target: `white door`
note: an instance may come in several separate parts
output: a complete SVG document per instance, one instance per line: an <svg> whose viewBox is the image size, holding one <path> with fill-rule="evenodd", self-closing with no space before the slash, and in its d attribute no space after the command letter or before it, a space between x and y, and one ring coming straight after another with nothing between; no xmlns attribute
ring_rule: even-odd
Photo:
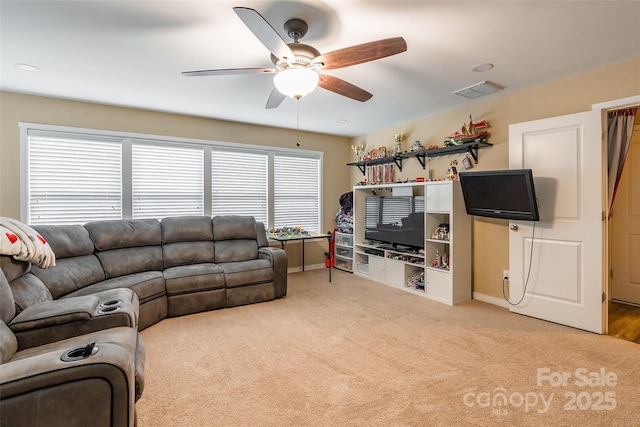
<svg viewBox="0 0 640 427"><path fill-rule="evenodd" d="M611 278L611 297L615 300L640 304L640 256L640 184L640 127L636 125L637 129L633 134L618 188L609 224L611 232L610 258Z"/></svg>
<svg viewBox="0 0 640 427"><path fill-rule="evenodd" d="M509 309L514 312L602 334L605 330L604 277L604 226L603 213L605 189L603 175L603 145L601 141L601 119L600 110L581 113L518 124L509 126L509 164L511 169L530 168L533 172L541 220L536 223L525 221L510 221L509 241L510 273L509 299L512 304L523 300Z"/></svg>

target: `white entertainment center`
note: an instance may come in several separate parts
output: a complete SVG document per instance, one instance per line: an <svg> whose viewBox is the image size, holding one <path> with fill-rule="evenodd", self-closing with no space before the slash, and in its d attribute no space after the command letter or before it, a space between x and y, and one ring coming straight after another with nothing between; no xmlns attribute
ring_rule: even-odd
<svg viewBox="0 0 640 427"><path fill-rule="evenodd" d="M353 274L360 276L450 305L472 298L471 255L472 240L471 217L467 215L459 181L433 181L371 185L358 185L353 187L354 232L353 241ZM415 245L408 246L372 241L366 238L365 212L368 197L373 195L382 196L412 196L415 204L415 211L423 214L424 230L418 240L421 244L421 249Z"/></svg>

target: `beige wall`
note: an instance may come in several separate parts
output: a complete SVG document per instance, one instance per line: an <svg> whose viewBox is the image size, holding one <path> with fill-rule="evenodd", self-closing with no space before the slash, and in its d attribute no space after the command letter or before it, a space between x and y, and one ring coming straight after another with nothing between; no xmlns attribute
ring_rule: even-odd
<svg viewBox="0 0 640 427"><path fill-rule="evenodd" d="M459 129L464 122L468 122L470 113L476 122L485 119L489 121L492 147L480 149L479 162L473 169L481 170L508 168L508 128L510 124L590 110L594 104L640 94L640 58L575 75L520 91L478 102L470 106L406 123L353 139L352 144L365 143L368 149L383 146L392 147L394 133L404 133L406 137L403 148L408 149L415 139L427 146L433 144L442 145L444 137ZM474 223L473 280L474 292L497 298L502 298L501 289L502 270L509 268L507 221L475 218ZM403 161L403 172L399 174L402 180L428 176L415 158ZM434 178L443 178L451 160L455 158L460 161L463 156L451 156L431 160L431 167ZM357 168L352 167L351 178L354 185L364 177Z"/></svg>
<svg viewBox="0 0 640 427"><path fill-rule="evenodd" d="M25 122L180 137L289 148L296 149L297 135L296 131L142 110L4 92L0 93L0 216L20 218L20 140L18 122ZM323 230L332 230L336 225L334 217L339 208L339 196L351 188L349 169L345 166L350 150L348 138L311 133L300 132L301 149L324 152L323 165ZM326 242L306 245L306 265L324 263L324 252L327 246ZM298 244L293 244L287 249L290 254L290 267L300 266L300 248Z"/></svg>

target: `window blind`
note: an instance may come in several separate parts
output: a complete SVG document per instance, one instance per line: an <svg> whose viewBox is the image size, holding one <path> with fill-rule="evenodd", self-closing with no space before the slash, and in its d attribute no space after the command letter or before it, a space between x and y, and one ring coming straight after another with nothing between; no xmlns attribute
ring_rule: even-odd
<svg viewBox="0 0 640 427"><path fill-rule="evenodd" d="M267 172L268 162L268 154L212 150L211 158L212 186L212 215L249 215L268 226L268 176Z"/></svg>
<svg viewBox="0 0 640 427"><path fill-rule="evenodd" d="M33 225L48 224L83 224L89 221L108 219L119 219L122 215L122 196L121 143L117 141L102 141L79 137L58 137L53 134L48 136L28 136L27 151L28 210L27 219L28 223Z"/></svg>
<svg viewBox="0 0 640 427"><path fill-rule="evenodd" d="M155 218L159 219L170 216L187 215L204 215L204 179L203 168L204 156L202 147L158 145L133 141L132 150L132 215L133 219Z"/></svg>
<svg viewBox="0 0 640 427"><path fill-rule="evenodd" d="M307 231L320 232L320 160L312 158L296 157L275 154L274 159L274 227L295 226L300 226Z"/></svg>

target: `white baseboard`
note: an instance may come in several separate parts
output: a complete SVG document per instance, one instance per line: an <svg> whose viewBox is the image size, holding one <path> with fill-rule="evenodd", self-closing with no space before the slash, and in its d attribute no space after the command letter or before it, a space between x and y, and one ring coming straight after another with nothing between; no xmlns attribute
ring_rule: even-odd
<svg viewBox="0 0 640 427"><path fill-rule="evenodd" d="M510 307L507 301L502 298L498 298L475 292L473 292L473 299L502 307L507 309Z"/></svg>
<svg viewBox="0 0 640 427"><path fill-rule="evenodd" d="M311 270L322 269L326 268L326 265L323 263L321 264L305 265L305 271ZM288 268L287 273L291 273L302 272L302 267L292 267Z"/></svg>

